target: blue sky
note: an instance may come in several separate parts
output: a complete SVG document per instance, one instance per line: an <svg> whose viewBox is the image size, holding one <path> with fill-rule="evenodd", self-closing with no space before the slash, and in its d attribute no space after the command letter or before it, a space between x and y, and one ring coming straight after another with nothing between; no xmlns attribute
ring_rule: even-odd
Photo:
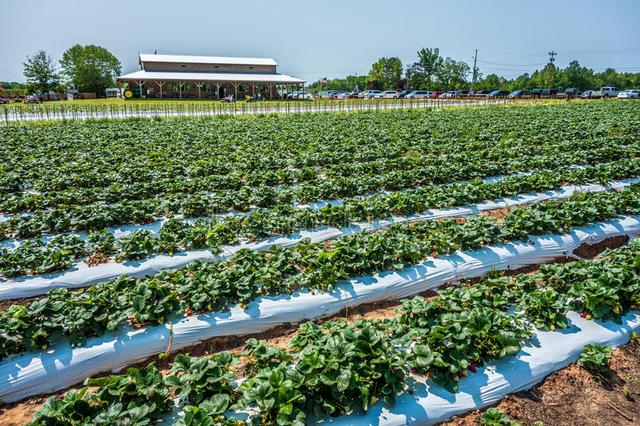
<svg viewBox="0 0 640 426"><path fill-rule="evenodd" d="M103 45L119 58L125 73L137 69L137 53L145 52L243 56L269 56L279 61L279 71L312 81L320 76L337 77L355 73L366 74L372 62L382 56L399 56L405 65L415 61L415 52L422 47L438 47L443 55L472 63L474 48L479 50L479 65L484 75L493 72L511 77L544 65L549 49L558 52L557 62L561 67L574 59L597 70L612 66L621 70L640 72L640 0L439 0L353 1L237 0L230 1L202 0L1 0L0 5L0 80L23 81L22 66L26 56L42 49L59 59L66 49L76 43Z"/></svg>

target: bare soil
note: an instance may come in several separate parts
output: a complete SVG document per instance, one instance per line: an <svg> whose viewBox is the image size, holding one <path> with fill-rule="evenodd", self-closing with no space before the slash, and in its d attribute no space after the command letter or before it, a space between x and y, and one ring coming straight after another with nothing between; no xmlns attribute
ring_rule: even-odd
<svg viewBox="0 0 640 426"><path fill-rule="evenodd" d="M524 426L532 425L536 422L541 422L546 426L568 426L579 425L583 426L612 425L640 425L640 342L634 342L614 350L609 372L602 377L595 376L582 367L572 365L551 375L540 384L527 391L505 396L496 407ZM453 419L443 424L449 426L467 426L480 424L480 417L485 410L478 410Z"/></svg>

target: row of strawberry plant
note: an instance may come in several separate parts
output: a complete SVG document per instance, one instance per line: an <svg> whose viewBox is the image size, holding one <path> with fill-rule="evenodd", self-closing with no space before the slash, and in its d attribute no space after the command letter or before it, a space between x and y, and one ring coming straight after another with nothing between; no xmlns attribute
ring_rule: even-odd
<svg viewBox="0 0 640 426"><path fill-rule="evenodd" d="M69 188L100 187L184 176L224 175L234 171L269 170L323 166L330 164L364 162L386 157L402 157L412 152L421 154L456 152L497 145L508 146L522 141L543 145L553 141L590 140L630 142L637 139L636 105L632 104L603 104L593 105L569 105L448 111L398 111L386 113L332 114L302 116L234 118L227 119L197 118L154 120L133 120L37 125L9 126L0 136L0 193L33 190L44 192ZM583 122L595 122L597 126L582 126Z"/></svg>
<svg viewBox="0 0 640 426"><path fill-rule="evenodd" d="M156 253L172 255L179 251L206 248L218 254L220 244L229 244L286 234L322 226L342 227L354 222L384 219L396 215L407 216L424 212L431 208L445 208L520 194L526 192L558 189L563 183L584 183L592 181L608 182L617 179L640 175L640 160L631 159L582 168L567 168L552 172L543 172L530 175L516 175L491 183L475 180L467 183L428 187L389 194L380 194L364 199L347 199L342 206L329 206L318 209L298 208L287 205L255 210L244 216L233 216L220 219L199 220L192 224L171 219L163 224L157 237L149 231L138 230L127 236L116 240L112 233L105 231L91 233L86 241L74 235L60 235L46 243L40 240L29 240L15 249L0 249L0 273L6 277L53 272L68 269L81 259L88 257L91 264L107 261L113 255L117 261L140 260Z"/></svg>
<svg viewBox="0 0 640 426"><path fill-rule="evenodd" d="M428 300L418 296L404 302L394 318L329 321L321 325L311 322L302 324L286 349L270 346L263 341L248 339L244 353L245 366L238 378L232 367L238 360L225 351L203 359L179 354L164 377L152 363L141 369L133 368L120 375L86 380L84 389L70 391L62 398L51 397L34 416L32 426L47 425L56 422L79 426L88 422L116 420L128 423L164 419L174 407L172 396L178 395L183 414L176 422L180 425L224 424L303 425L311 417L335 416L367 410L380 399L391 405L397 396L412 389L407 380L409 373L426 376L452 393L458 392L458 381L489 361L516 355L535 333L535 328L545 330L568 327L567 311L576 310L586 318L619 320L628 310L635 310L640 302L640 244L634 243L625 248L609 251L600 259L543 267L539 273L484 279L479 282L439 291L437 297ZM252 414L247 418L232 415L233 410L244 410Z"/></svg>
<svg viewBox="0 0 640 426"><path fill-rule="evenodd" d="M436 155L413 152L404 157L378 160L365 163L329 166L318 170L314 168L255 171L250 173L234 171L223 175L210 175L185 179L180 176L111 186L61 190L43 193L31 191L0 195L0 212L15 213L46 209L64 205L84 205L100 202L114 203L119 201L147 199L167 195L191 194L215 191L238 191L245 187L271 187L281 185L289 186L303 183L308 187L322 185L333 187L332 181L359 176L392 175L393 171L402 170L404 174L422 176L420 184L427 184L426 178L431 172L433 183L521 170L526 163L531 167L539 167L547 161L532 161L542 155L554 155L556 165L571 161L583 162L585 159L561 154L596 150L604 155L612 153L620 158L620 153L626 151L626 156L638 156L637 144L622 145L618 142L605 143L598 141L571 140L542 145L536 144L525 148L509 146L505 148L501 146L464 152ZM396 186L403 184L380 176L384 184ZM497 164L488 163L506 159L511 161ZM295 197L304 201L304 192ZM527 159L525 163L512 161ZM599 160L591 155L591 161ZM472 169L469 163L476 163Z"/></svg>
<svg viewBox="0 0 640 426"><path fill-rule="evenodd" d="M640 145L628 151L622 150L618 147L604 147L588 150L537 156L520 159L504 159L496 162L468 160L462 163L444 164L440 166L429 166L416 170L398 170L382 175L365 175L324 180L316 184L311 183L290 187L245 187L238 190L223 190L190 194L170 194L163 199L126 200L111 204L99 203L84 205L64 205L45 210L37 210L32 214L13 216L8 222L5 231L21 238L47 233L88 230L99 230L106 227L134 223L148 223L164 215L177 214L188 216L204 216L235 211L246 211L254 207L271 207L278 204L298 202L302 203L327 199L350 197L386 190L393 191L465 179L482 178L494 175L501 170L506 174L539 170L553 170L571 165L584 165L633 158L640 152Z"/></svg>
<svg viewBox="0 0 640 426"><path fill-rule="evenodd" d="M297 290L330 291L342 280L363 275L404 268L431 256L450 254L459 249L474 249L488 244L527 240L530 235L562 234L574 227L610 219L622 214L640 215L640 184L617 192L589 193L575 195L567 200L546 202L514 210L499 221L490 217L478 216L466 221L449 220L396 225L381 231L347 236L328 243L312 243L305 241L292 248L273 248L263 251L241 250L228 260L211 263L195 262L178 271L163 271L152 277L143 279L125 276L72 293L65 289L57 289L27 306L12 306L0 313L0 359L15 353L47 349L64 340L70 341L72 345L83 345L88 337L98 336L127 324L138 327L148 324L162 324L178 313L188 314L227 310L234 305L246 306L257 297L292 293Z"/></svg>

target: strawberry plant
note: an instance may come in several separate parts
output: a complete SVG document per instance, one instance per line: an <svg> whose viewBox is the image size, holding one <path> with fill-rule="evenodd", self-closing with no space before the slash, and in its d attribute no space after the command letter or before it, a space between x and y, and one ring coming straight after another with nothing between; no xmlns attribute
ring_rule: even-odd
<svg viewBox="0 0 640 426"><path fill-rule="evenodd" d="M480 417L480 424L484 426L519 426L519 423L513 420L506 414L497 408L492 407L486 410Z"/></svg>
<svg viewBox="0 0 640 426"><path fill-rule="evenodd" d="M578 359L577 364L592 372L601 374L607 370L610 361L612 357L612 351L610 347L599 344L589 345L584 346L583 350Z"/></svg>

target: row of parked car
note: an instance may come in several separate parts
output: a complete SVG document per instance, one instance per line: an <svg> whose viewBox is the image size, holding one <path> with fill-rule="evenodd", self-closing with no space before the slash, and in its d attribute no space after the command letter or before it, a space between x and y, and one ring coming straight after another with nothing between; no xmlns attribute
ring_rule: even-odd
<svg viewBox="0 0 640 426"><path fill-rule="evenodd" d="M616 87L609 86L596 90L587 90L583 92L576 88L568 88L563 91L559 89L548 89L516 90L511 92L504 90L481 90L475 91L459 90L443 92L424 90L414 90L410 89L399 91L391 90L383 91L379 90L351 91L332 90L319 92L317 97L340 100L347 99L403 99L438 98L459 98L463 97L482 98L507 98L511 99L524 98L575 98L579 97L587 99L616 97L621 98L639 98L640 90L632 89L622 91Z"/></svg>

